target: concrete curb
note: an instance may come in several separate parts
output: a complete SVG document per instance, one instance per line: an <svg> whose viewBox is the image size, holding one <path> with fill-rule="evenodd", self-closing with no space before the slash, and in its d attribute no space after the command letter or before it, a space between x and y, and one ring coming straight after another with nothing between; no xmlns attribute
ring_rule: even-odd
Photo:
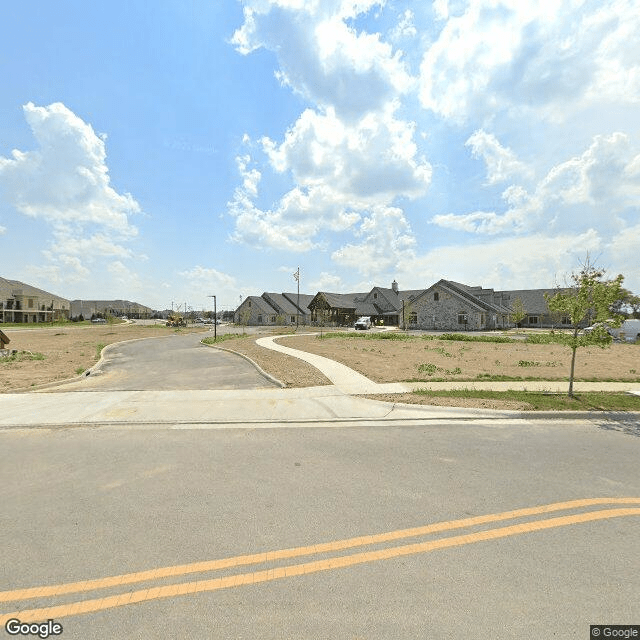
<svg viewBox="0 0 640 640"><path fill-rule="evenodd" d="M250 363L255 367L259 374L271 382L282 388L286 388L286 385L282 382L269 374L265 371L253 360L244 354L238 352L231 349L205 343L202 340L201 343L205 346L223 351L237 355L241 357Z"/></svg>

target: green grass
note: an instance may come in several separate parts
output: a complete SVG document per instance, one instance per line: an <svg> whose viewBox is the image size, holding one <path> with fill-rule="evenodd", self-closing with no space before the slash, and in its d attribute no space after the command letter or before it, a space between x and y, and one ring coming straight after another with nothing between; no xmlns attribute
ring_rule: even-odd
<svg viewBox="0 0 640 640"><path fill-rule="evenodd" d="M204 338L201 343L208 344L217 344L229 340L239 338L245 338L249 337L249 334L224 334L216 337L218 338L210 337Z"/></svg>
<svg viewBox="0 0 640 640"><path fill-rule="evenodd" d="M77 375L81 375L84 373L85 369L84 367L80 367L76 368L75 372Z"/></svg>
<svg viewBox="0 0 640 640"><path fill-rule="evenodd" d="M516 391L453 390L448 391L417 390L412 393L418 395L432 397L451 397L489 399L524 402L529 405L528 410L557 411L575 410L580 411L640 411L640 397L630 394L618 392L596 392L580 393L571 398L564 394L557 394L538 392Z"/></svg>
<svg viewBox="0 0 640 640"><path fill-rule="evenodd" d="M447 340L452 341L478 342L489 343L510 343L521 342L518 340L504 336L494 335L472 335L465 333L446 333L439 336L434 336L433 339Z"/></svg>
<svg viewBox="0 0 640 640"><path fill-rule="evenodd" d="M364 332L326 332L315 337L322 340L336 338L358 339L365 340L413 340L417 339L417 336L413 336L402 333L396 332L366 333Z"/></svg>
<svg viewBox="0 0 640 640"><path fill-rule="evenodd" d="M27 351L17 351L19 352L6 356L0 357L0 364L11 364L15 362L44 360L47 357L41 353L34 353Z"/></svg>
<svg viewBox="0 0 640 640"><path fill-rule="evenodd" d="M98 343L96 346L96 357L95 355L96 360L99 360L100 359L102 350L104 349L106 345L103 343Z"/></svg>

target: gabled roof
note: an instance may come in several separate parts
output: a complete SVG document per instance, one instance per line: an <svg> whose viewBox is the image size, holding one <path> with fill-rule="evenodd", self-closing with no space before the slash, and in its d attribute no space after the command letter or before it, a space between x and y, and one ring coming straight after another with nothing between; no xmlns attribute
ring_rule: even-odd
<svg viewBox="0 0 640 640"><path fill-rule="evenodd" d="M298 299L300 311L306 315L310 313L308 308L308 304L312 301L315 296L307 294L299 294L299 298L297 292L291 293L284 292L282 295L290 301L293 305L298 306Z"/></svg>
<svg viewBox="0 0 640 640"><path fill-rule="evenodd" d="M259 296L248 296L242 304L245 305L249 300L251 303L251 308L254 308L261 312L268 314L278 314L277 310L272 307L266 300Z"/></svg>
<svg viewBox="0 0 640 640"><path fill-rule="evenodd" d="M509 296L509 304L513 305L514 301L519 298L522 301L525 312L529 315L540 315L547 314L549 311L544 295L546 293L551 296L555 295L559 291L567 291L570 289L533 289L531 290L513 290L497 292Z"/></svg>
<svg viewBox="0 0 640 640"><path fill-rule="evenodd" d="M368 293L351 293L343 294L328 292L318 292L313 299L317 298L321 296L324 298L331 308L354 310L355 311L360 303L361 304L365 299Z"/></svg>
<svg viewBox="0 0 640 640"><path fill-rule="evenodd" d="M296 306L281 293L264 292L262 296L279 314L288 315L295 315L299 312Z"/></svg>

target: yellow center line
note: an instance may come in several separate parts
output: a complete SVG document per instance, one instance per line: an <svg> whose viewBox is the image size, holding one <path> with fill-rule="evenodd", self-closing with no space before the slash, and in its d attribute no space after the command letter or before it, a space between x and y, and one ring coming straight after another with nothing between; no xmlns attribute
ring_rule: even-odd
<svg viewBox="0 0 640 640"><path fill-rule="evenodd" d="M165 578L212 571L328 552L333 552L341 550L414 537L522 517L538 515L564 510L601 505L640 504L640 498L625 497L623 498L592 498L561 502L509 511L432 524L424 526L358 537L299 547L166 567L90 580L46 586L32 587L0 592L0 602L4 602L90 591Z"/></svg>
<svg viewBox="0 0 640 640"><path fill-rule="evenodd" d="M640 516L640 508L620 508L603 510L540 520L440 539L337 557L225 577L179 584L168 585L100 598L44 608L19 611L0 616L0 624L4 625L10 618L18 618L25 623L48 619L58 619L72 615L94 612L141 602L196 593L208 592L245 585L255 584L293 576L304 575L376 561L422 553L469 544L582 523L628 516Z"/></svg>

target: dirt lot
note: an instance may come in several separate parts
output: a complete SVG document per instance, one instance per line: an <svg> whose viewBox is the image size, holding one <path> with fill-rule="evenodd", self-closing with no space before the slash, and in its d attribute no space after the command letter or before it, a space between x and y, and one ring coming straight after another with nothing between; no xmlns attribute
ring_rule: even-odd
<svg viewBox="0 0 640 640"><path fill-rule="evenodd" d="M362 373L376 382L445 379L455 380L474 379L479 375L517 376L552 380L566 378L569 372L570 350L560 345L505 344L461 342L422 339L418 336L408 341L331 338L321 340L314 336L298 335L281 338L281 344L332 358ZM98 346L129 339L168 335L175 330L160 326L146 327L133 325L81 326L32 330L5 330L11 339L10 348L44 354L44 359L0 363L0 389L5 392L74 377L80 369L85 369L95 364ZM640 381L640 345L613 344L609 349L592 348L578 350L575 379ZM246 354L266 371L290 387L303 387L329 384L328 380L314 368L300 360L262 348L255 344L256 335L223 341L219 346ZM458 399L445 399L446 403L456 404Z"/></svg>
<svg viewBox="0 0 640 640"><path fill-rule="evenodd" d="M376 382L427 381L435 379L457 380L474 379L481 375L497 375L548 380L565 379L569 373L571 351L567 347L558 344L492 343L464 342L422 339L418 336L406 341L347 338L326 338L321 340L314 336L293 336L280 339L281 344L334 359L360 372ZM640 381L640 345L626 344L613 344L610 348L602 349L596 347L578 350L575 375L577 380L605 380Z"/></svg>
<svg viewBox="0 0 640 640"><path fill-rule="evenodd" d="M19 355L16 360L0 361L0 391L5 393L20 389L29 389L45 383L73 378L96 363L98 359L98 350L111 343L133 339L169 335L175 330L161 326L139 326L128 324L115 324L113 325L94 325L54 327L23 330L2 329L11 341L8 347L20 351L27 351L37 358L41 353L44 359L29 359L29 355Z"/></svg>

